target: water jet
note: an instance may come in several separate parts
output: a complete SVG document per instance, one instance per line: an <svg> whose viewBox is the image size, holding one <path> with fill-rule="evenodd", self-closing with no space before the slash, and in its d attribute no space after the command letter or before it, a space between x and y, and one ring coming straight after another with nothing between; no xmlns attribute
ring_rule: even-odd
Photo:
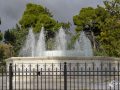
<svg viewBox="0 0 120 90"><path fill-rule="evenodd" d="M66 39L67 35L65 33L64 29L61 27L56 34L55 41L55 45L52 45L56 47L55 48L54 50L46 50L46 45L45 38L44 27L42 27L39 35L39 39L37 40L35 40L35 36L33 32L32 33L32 29L29 30L29 33L26 41L25 46L24 45L20 53L20 57L21 56L27 57L26 56L27 53L27 56L32 57L50 56L64 56L71 57L76 56L74 57L87 56L93 56L93 53L90 40L88 39L83 31L81 32L80 37L76 42L74 45L74 49L68 50L67 47L67 45L68 47L67 42L71 40L68 40ZM31 51L31 55L30 53Z"/></svg>

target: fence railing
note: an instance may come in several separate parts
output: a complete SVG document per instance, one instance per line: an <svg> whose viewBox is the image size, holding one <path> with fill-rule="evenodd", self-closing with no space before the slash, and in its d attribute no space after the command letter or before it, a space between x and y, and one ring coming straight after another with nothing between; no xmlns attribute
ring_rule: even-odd
<svg viewBox="0 0 120 90"><path fill-rule="evenodd" d="M120 90L120 77L119 73L120 73L119 63L99 63L99 66L98 63L90 63L92 64L84 63L68 63L64 62L66 63L47 63L43 64L43 63L35 65L31 64L27 65L29 64L13 65L11 64L5 68L1 69L0 78L0 90Z"/></svg>

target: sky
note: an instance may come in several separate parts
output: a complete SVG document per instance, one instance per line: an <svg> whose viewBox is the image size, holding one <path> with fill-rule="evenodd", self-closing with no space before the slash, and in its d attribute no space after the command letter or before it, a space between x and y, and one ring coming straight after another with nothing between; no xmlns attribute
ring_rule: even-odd
<svg viewBox="0 0 120 90"><path fill-rule="evenodd" d="M22 16L23 13L25 9L26 4L30 2L42 5L45 7L47 7L54 16L52 17L54 18L60 22L68 22L68 21L72 23L73 23L72 18L74 15L78 14L81 8L90 6L95 7L98 5L103 5L103 0L0 0L0 17L2 22L0 26L0 30L3 31L4 31L8 29L13 28L18 22Z"/></svg>

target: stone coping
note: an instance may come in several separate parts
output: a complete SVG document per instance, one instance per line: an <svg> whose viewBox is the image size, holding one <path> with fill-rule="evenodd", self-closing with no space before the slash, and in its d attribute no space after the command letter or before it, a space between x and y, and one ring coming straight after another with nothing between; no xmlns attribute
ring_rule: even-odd
<svg viewBox="0 0 120 90"><path fill-rule="evenodd" d="M6 59L6 61L10 61L13 60L11 61L18 60L104 60L102 61L107 60L112 60L119 61L120 59L120 58L110 57L94 56L92 57L68 57L62 56L64 57L59 56L61 57L57 56L59 57L55 56L50 56L46 57L13 57Z"/></svg>

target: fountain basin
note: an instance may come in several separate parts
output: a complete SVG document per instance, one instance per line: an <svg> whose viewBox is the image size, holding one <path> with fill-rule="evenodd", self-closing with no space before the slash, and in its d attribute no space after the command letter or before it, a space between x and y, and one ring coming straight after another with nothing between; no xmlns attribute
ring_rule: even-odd
<svg viewBox="0 0 120 90"><path fill-rule="evenodd" d="M45 51L40 55L43 56L41 55L46 56L63 56L70 57L74 57L87 56L92 56L92 53L86 54L88 53L83 53L82 51L78 50L79 51L75 50L62 50L64 51L58 50L55 50L51 51Z"/></svg>
<svg viewBox="0 0 120 90"><path fill-rule="evenodd" d="M44 57L13 57L6 59L6 63L8 67L10 63L12 63L14 67L15 63L17 67L18 68L22 69L22 64L24 65L24 69L28 68L29 70L29 66L31 63L32 67L32 68L36 68L36 65L39 64L41 65L38 67L43 68L44 68L44 64L46 63L47 67L50 67L50 69L52 65L50 64L54 63L55 65L55 67L59 68L60 63L64 63L65 62L69 64L70 63L72 63L72 67L76 66L77 63L81 64L80 65L80 67L84 67L85 62L89 68L90 67L91 67L93 63L94 62L97 67L101 67L100 64L102 63L105 65L103 66L108 66L108 63L111 63L109 62L114 63L112 64L116 66L117 63L120 62L120 58L104 57L68 57L64 56L60 57L55 56L57 57L53 56L55 57L51 56L47 57L46 56Z"/></svg>

